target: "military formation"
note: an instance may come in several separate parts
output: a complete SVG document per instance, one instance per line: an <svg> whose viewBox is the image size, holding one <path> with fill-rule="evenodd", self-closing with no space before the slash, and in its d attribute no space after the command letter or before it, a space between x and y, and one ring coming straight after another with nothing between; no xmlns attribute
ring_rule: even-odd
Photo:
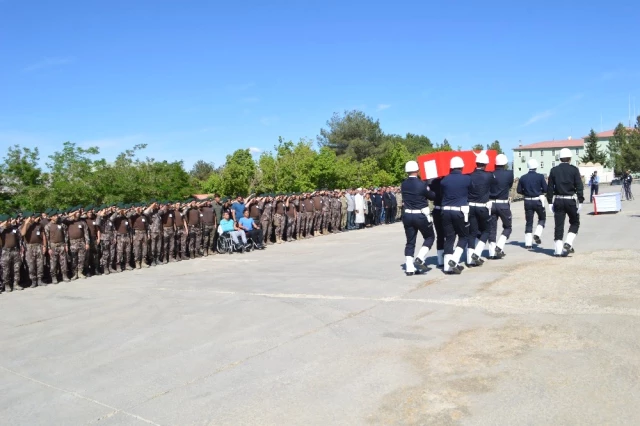
<svg viewBox="0 0 640 426"><path fill-rule="evenodd" d="M426 258L433 244L437 243L437 264L447 274L460 274L467 267L479 267L485 263L483 255L486 248L487 258L496 260L506 257L505 244L512 234L511 191L514 184L514 173L507 169L508 159L504 154L497 155L495 172L486 171L489 159L486 153L478 153L476 157L475 170L469 174L463 174L464 162L460 157L453 157L450 162L450 170L447 175L424 182L418 176L419 167L415 161L408 162L405 167L408 177L402 184L401 188L404 205L403 223L407 240L405 247L405 271L408 276L428 271ZM546 222L546 204L554 216L555 224L553 254L558 257L565 257L574 252L574 242L580 226L580 209L584 201L583 184L578 168L570 164L572 154L568 148L560 151L560 164L552 169L547 180L537 170L539 164L533 159L528 162L529 172L518 181L516 192L524 197L525 223L524 247L529 249L542 244L542 235ZM414 257L417 233L423 234L424 241L417 257ZM568 217L569 228L565 238L565 222ZM532 228L535 215L537 219L535 233ZM429 207L429 201L433 201L433 214ZM503 229L498 236L499 223Z"/></svg>
<svg viewBox="0 0 640 426"><path fill-rule="evenodd" d="M234 199L222 198L217 195L204 199L189 199L182 201L151 201L147 203L76 206L62 210L50 208L43 212L25 211L10 215L0 215L0 274L2 281L0 292L8 292L85 278L96 275L119 273L128 270L145 268L217 254L219 236L226 232L222 227L228 225L235 231L251 235L256 248L263 249L268 245L288 242L357 229L354 218L357 212L354 201L355 192L380 198L381 212L376 212L379 219L387 215L386 223L391 223L400 217L402 209L385 200L396 199L397 187L365 190L326 190L304 193L250 195L246 200L239 196ZM243 253L246 247L241 244L234 249Z"/></svg>

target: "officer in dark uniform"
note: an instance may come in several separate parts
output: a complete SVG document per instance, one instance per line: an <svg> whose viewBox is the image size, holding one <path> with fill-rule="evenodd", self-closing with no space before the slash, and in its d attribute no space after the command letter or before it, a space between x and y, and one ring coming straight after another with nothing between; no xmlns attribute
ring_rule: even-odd
<svg viewBox="0 0 640 426"><path fill-rule="evenodd" d="M444 248L444 272L450 274L460 274L464 268L459 262L462 255L468 244L469 234L469 209L468 196L471 185L471 179L469 175L463 175L464 161L459 157L453 157L450 162L451 173L442 179L441 183L442 197L442 224L445 237ZM457 235L458 241L457 246L454 248L456 237Z"/></svg>
<svg viewBox="0 0 640 426"><path fill-rule="evenodd" d="M434 207L433 222L436 234L437 262L438 267L444 267L444 247L445 237L442 220L442 193L441 184L442 178L438 177L431 180L429 183L430 190L434 192L435 196L434 201Z"/></svg>
<svg viewBox="0 0 640 426"><path fill-rule="evenodd" d="M425 260L429 251L435 240L435 235L428 205L428 200L434 200L435 194L429 190L427 184L418 177L419 168L417 162L413 161L408 161L405 166L405 171L410 176L402 183L401 188L405 209L405 213L403 217L403 223L406 236L405 257L406 261L405 266L406 276L412 276L417 271L420 273L428 271ZM424 241L418 255L414 260L414 253L416 240L418 232L422 234Z"/></svg>
<svg viewBox="0 0 640 426"><path fill-rule="evenodd" d="M521 177L518 183L517 189L517 193L523 195L524 199L525 218L526 222L525 227L525 248L531 249L534 241L537 245L541 245L541 237L546 221L546 212L544 204L548 187L543 175L535 171L538 167L538 163L536 159L530 159L527 163L529 172ZM534 214L537 214L538 221L535 233L532 236Z"/></svg>
<svg viewBox="0 0 640 426"><path fill-rule="evenodd" d="M565 257L574 252L573 243L579 229L580 223L579 211L584 200L582 180L578 168L570 164L571 158L571 151L565 148L560 151L560 158L561 164L551 169L548 181L547 199L550 205L551 210L554 214L555 222L555 230L554 234L555 248L555 255ZM563 244L564 225L566 216L568 216L570 225L567 237Z"/></svg>
<svg viewBox="0 0 640 426"><path fill-rule="evenodd" d="M499 154L496 158L496 169L493 174L494 178L491 185L490 193L490 197L492 205L491 212L491 226L489 240L489 257L499 259L505 256L504 247L512 232L512 213L510 209L510 191L514 182L514 175L512 170L507 170L506 167L508 160L507 156L503 154ZM501 220L503 229L501 236L496 243L497 233L498 218Z"/></svg>
<svg viewBox="0 0 640 426"><path fill-rule="evenodd" d="M469 217L469 242L467 250L467 264L471 266L480 266L485 262L481 257L490 233L492 218L491 214L490 189L494 179L494 175L484 169L490 161L486 153L481 153L476 156L476 168L470 176L471 182L468 198L470 210Z"/></svg>

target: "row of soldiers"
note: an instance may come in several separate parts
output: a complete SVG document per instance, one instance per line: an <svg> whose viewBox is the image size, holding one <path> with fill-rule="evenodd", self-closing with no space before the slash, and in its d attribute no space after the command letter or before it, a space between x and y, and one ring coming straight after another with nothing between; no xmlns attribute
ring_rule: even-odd
<svg viewBox="0 0 640 426"><path fill-rule="evenodd" d="M0 274L2 281L1 291L23 290L28 275L30 287L79 279L94 275L115 273L206 256L216 253L219 225L225 212L237 222L245 212L259 224L266 244L278 243L346 231L348 210L347 194L353 190L326 190L309 193L251 195L246 201L240 196L234 200L221 198L217 195L205 200L189 199L183 202L155 201L149 203L77 206L65 210L49 209L41 213L28 211L11 215L0 215Z"/></svg>

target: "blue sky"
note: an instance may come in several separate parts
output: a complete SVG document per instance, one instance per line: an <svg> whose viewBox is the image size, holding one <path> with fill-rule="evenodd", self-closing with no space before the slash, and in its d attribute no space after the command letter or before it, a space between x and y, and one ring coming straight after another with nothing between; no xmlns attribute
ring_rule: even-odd
<svg viewBox="0 0 640 426"><path fill-rule="evenodd" d="M184 159L187 168L200 158L222 165L226 155L239 148L272 149L279 136L294 140L315 137L333 113L357 108L380 120L384 132L425 134L435 143L447 138L455 148L498 140L508 149L518 144L586 135L591 127L609 129L628 118L628 96L637 96L640 114L640 58L636 52L640 9L631 1L587 2L539 1L534 6L526 2L312 1L246 1L242 2L145 0L79 1L0 0L0 152L5 153L8 145L39 146L43 159L69 139L83 146L98 146L107 160L137 143L148 143L146 155L162 160Z"/></svg>

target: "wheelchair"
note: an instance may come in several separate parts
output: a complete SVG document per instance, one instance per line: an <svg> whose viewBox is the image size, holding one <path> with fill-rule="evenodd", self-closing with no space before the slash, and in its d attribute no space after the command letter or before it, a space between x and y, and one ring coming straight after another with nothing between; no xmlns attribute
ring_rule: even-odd
<svg viewBox="0 0 640 426"><path fill-rule="evenodd" d="M224 232L219 234L216 250L221 254L232 254L235 252L242 253L251 252L256 246L252 239L247 236L247 243L245 246L240 239L238 244L234 243L233 239L228 232Z"/></svg>

